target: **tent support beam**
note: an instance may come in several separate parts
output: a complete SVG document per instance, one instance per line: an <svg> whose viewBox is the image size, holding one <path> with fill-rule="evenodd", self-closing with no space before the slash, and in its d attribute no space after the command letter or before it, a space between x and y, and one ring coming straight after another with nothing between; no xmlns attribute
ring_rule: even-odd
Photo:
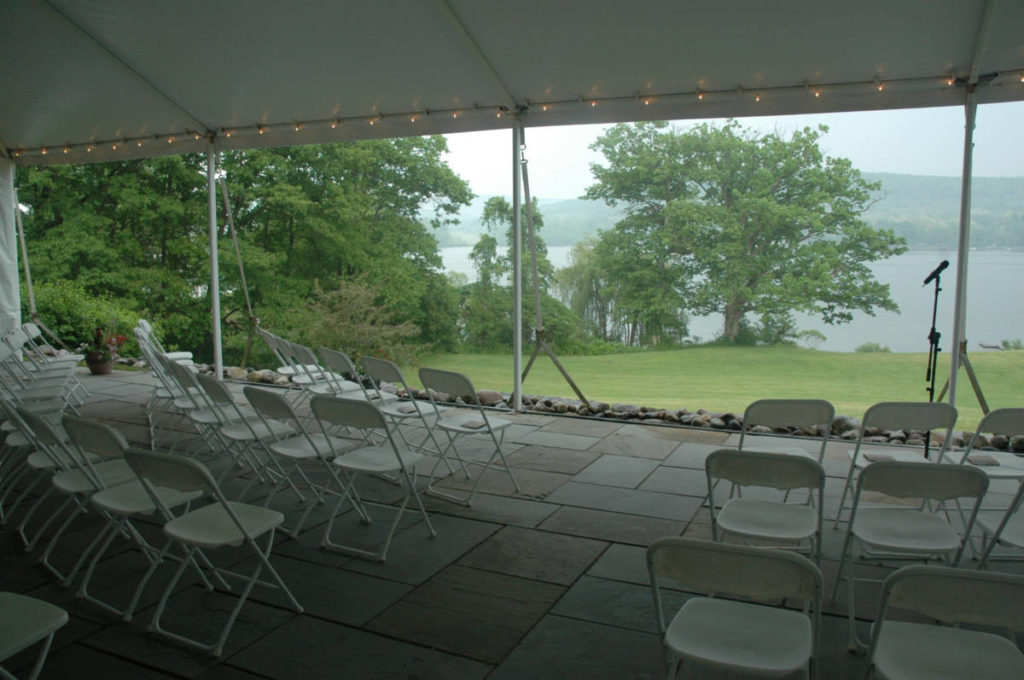
<svg viewBox="0 0 1024 680"><path fill-rule="evenodd" d="M217 170L215 145L211 142L208 146L207 153L208 199L208 216L210 259L210 277L209 294L211 306L211 317L214 367L216 379L221 379L223 375L219 270L217 219L217 193L216 176Z"/></svg>
<svg viewBox="0 0 1024 680"><path fill-rule="evenodd" d="M512 245L513 275L513 324L514 328L513 345L514 382L513 393L513 410L518 413L522 411L522 332L523 328L522 309L522 287L521 190L521 170L522 148L520 127L517 123L512 129L513 151L512 155L513 173L513 241Z"/></svg>
<svg viewBox="0 0 1024 680"><path fill-rule="evenodd" d="M486 72L500 91L501 95L505 101L505 105L511 110L515 110L517 103L506 84L500 77L486 54L447 1L448 0L438 0L437 4L442 13L454 28L477 62L482 64Z"/></svg>
<svg viewBox="0 0 1024 680"><path fill-rule="evenodd" d="M954 307L953 346L950 352L951 362L949 384L949 404L956 406L957 381L961 360L961 351L966 349L965 328L966 295L968 262L970 238L970 225L973 153L973 138L977 109L977 103L972 87L965 106L965 124L961 200L958 245L956 285Z"/></svg>

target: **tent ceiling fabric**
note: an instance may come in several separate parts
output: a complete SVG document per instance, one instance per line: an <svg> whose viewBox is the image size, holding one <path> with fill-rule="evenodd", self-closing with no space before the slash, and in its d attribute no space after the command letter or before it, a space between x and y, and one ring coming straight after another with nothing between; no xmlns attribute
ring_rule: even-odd
<svg viewBox="0 0 1024 680"><path fill-rule="evenodd" d="M753 2L737 0L376 0L305 0L287 3L270 0L19 0L0 3L0 151L19 164L75 163L205 150L209 138L225 149L508 128L522 107L526 126L864 110L963 104L974 73L978 103L1024 100L1024 0L894 0Z"/></svg>

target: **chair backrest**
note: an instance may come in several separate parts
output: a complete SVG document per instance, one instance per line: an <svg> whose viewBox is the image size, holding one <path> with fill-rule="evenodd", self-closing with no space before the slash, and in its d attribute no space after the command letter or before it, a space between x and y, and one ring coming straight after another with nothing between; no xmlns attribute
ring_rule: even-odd
<svg viewBox="0 0 1024 680"><path fill-rule="evenodd" d="M1024 576L1020 575L928 565L914 565L902 568L891 574L883 583L881 620L889 607L915 611L933 620L945 623L962 623L1003 628L1020 633L1024 631Z"/></svg>
<svg viewBox="0 0 1024 680"><path fill-rule="evenodd" d="M341 383L339 376L345 376L351 381L352 385L348 386L348 391L355 391L357 385L368 399L370 397L360 379L358 370L348 355L341 351L325 347L318 347L316 353L327 369L324 378L338 394L345 391L346 386Z"/></svg>
<svg viewBox="0 0 1024 680"><path fill-rule="evenodd" d="M298 418L288 401L279 392L268 389L251 386L247 386L242 389L246 399L262 418L277 420L293 420L297 422Z"/></svg>
<svg viewBox="0 0 1024 680"><path fill-rule="evenodd" d="M908 429L924 431L952 428L957 418L957 409L946 402L880 402L869 407L864 416L862 431L875 427L885 430Z"/></svg>
<svg viewBox="0 0 1024 680"><path fill-rule="evenodd" d="M66 414L62 419L62 425L71 442L86 452L92 453L106 460L122 459L129 446L123 435L113 427L100 422Z"/></svg>
<svg viewBox="0 0 1024 680"><path fill-rule="evenodd" d="M428 392L448 394L453 398L461 398L467 404L479 405L477 394L469 378L461 373L424 367L419 369L419 376L422 383ZM431 394L432 400L435 395Z"/></svg>
<svg viewBox="0 0 1024 680"><path fill-rule="evenodd" d="M767 452L720 449L710 453L705 462L706 473L709 479L709 489L713 487L712 479L723 479L741 486L759 486L782 490L801 489L824 489L825 473L821 465L814 460L807 457Z"/></svg>
<svg viewBox="0 0 1024 680"><path fill-rule="evenodd" d="M749 428L756 425L767 426L790 426L808 430L815 427L820 427L823 438L827 439L830 427L835 414L834 406L826 400L818 399L762 399L749 404L744 413L740 447L743 448L743 440Z"/></svg>
<svg viewBox="0 0 1024 680"><path fill-rule="evenodd" d="M873 491L897 498L917 498L944 501L968 497L980 499L988 489L989 479L984 472L974 467L949 464L925 464L913 462L879 461L865 467L861 473L858 482L858 498L863 491Z"/></svg>
<svg viewBox="0 0 1024 680"><path fill-rule="evenodd" d="M328 423L335 426L350 427L364 430L371 429L381 429L387 432L386 422L377 407L369 401L324 395L316 395L310 400L310 405L315 418L322 423Z"/></svg>
<svg viewBox="0 0 1024 680"><path fill-rule="evenodd" d="M1024 435L1024 408L1002 408L993 410L984 416L964 451L960 462L963 463L978 443L982 435L986 433L1006 435L1007 436Z"/></svg>
<svg viewBox="0 0 1024 680"><path fill-rule="evenodd" d="M21 419L31 430L38 442L47 447L61 447L63 444L63 438L52 423L35 412L21 406L17 406L16 410Z"/></svg>
<svg viewBox="0 0 1024 680"><path fill-rule="evenodd" d="M364 356L359 359L363 372L370 376L378 386L383 382L387 382L407 387L404 376L398 366L392 362L387 360L373 357Z"/></svg>
<svg viewBox="0 0 1024 680"><path fill-rule="evenodd" d="M659 590L664 581L671 581L689 591L709 595L732 595L764 602L793 597L811 603L816 613L820 611L823 577L817 566L805 557L787 551L711 542L685 538L670 537L657 540L647 549L647 563L655 599L658 620L661 632L665 631L664 613L661 609Z"/></svg>
<svg viewBox="0 0 1024 680"><path fill-rule="evenodd" d="M200 462L187 457L156 453L136 447L130 447L125 453L125 459L134 472L150 487L160 487L173 489L182 492L191 492L214 493L218 487L206 467Z"/></svg>
<svg viewBox="0 0 1024 680"><path fill-rule="evenodd" d="M27 322L22 324L22 328L25 332L27 336L30 340L34 340L42 335L42 333L38 325L33 322Z"/></svg>
<svg viewBox="0 0 1024 680"><path fill-rule="evenodd" d="M200 387L206 394L212 403L220 406L229 405L234 406L234 401L229 389L220 381L211 375L201 374L196 374L195 379Z"/></svg>

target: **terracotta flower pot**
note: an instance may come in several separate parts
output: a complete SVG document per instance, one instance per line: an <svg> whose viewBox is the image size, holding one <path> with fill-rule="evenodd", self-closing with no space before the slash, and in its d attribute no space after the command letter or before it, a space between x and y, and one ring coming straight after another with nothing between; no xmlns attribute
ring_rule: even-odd
<svg viewBox="0 0 1024 680"><path fill-rule="evenodd" d="M112 371L113 365L113 358L108 354L97 352L88 352L85 357L85 362L92 375L103 375L108 374Z"/></svg>

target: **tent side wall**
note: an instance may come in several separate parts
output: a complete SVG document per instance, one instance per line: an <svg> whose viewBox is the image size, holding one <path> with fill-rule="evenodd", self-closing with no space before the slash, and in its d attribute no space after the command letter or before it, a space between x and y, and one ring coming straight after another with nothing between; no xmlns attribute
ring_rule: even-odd
<svg viewBox="0 0 1024 680"><path fill-rule="evenodd" d="M14 191L14 164L6 158L0 158L0 335L4 334L21 324L16 217L15 212L17 208Z"/></svg>

